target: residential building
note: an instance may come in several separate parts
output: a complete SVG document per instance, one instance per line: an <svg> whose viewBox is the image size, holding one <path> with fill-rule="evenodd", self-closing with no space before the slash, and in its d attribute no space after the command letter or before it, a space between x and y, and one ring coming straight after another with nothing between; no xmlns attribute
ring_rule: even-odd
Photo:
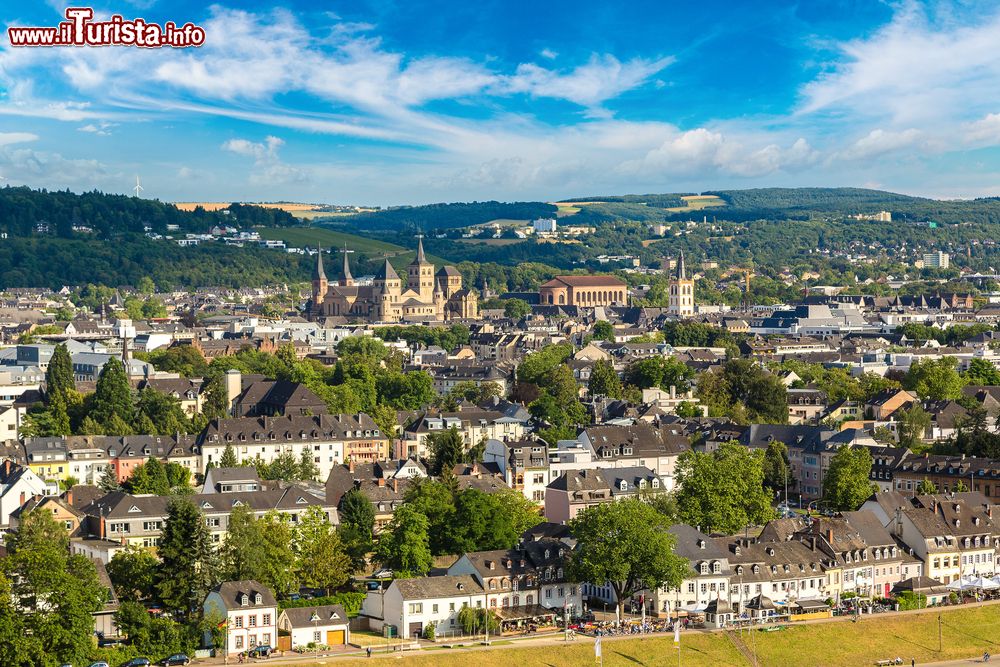
<svg viewBox="0 0 1000 667"><path fill-rule="evenodd" d="M279 613L277 628L282 634L287 633L290 639L290 649L306 648L312 645L339 648L346 647L350 641L349 619L342 605L323 605L312 607L286 608Z"/></svg>
<svg viewBox="0 0 1000 667"><path fill-rule="evenodd" d="M203 609L205 617L213 620L217 618L224 619L226 623L226 645L224 649L227 656L234 655L257 646L276 646L277 632L278 605L274 595L267 587L253 580L223 582L213 589L204 600Z"/></svg>

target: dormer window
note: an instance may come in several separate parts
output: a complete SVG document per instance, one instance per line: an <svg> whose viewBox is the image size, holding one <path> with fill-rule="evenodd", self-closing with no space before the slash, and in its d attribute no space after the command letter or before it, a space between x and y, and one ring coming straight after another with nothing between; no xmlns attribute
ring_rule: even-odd
<svg viewBox="0 0 1000 667"><path fill-rule="evenodd" d="M752 569L754 574L758 574L760 573L760 569L759 565L754 564Z"/></svg>
<svg viewBox="0 0 1000 667"><path fill-rule="evenodd" d="M625 491L627 490L628 486L626 481L625 480L621 480L619 486L620 490Z"/></svg>
<svg viewBox="0 0 1000 667"><path fill-rule="evenodd" d="M743 574L743 566L739 565L741 566L737 566L736 571L737 571L737 575L742 576Z"/></svg>
<svg viewBox="0 0 1000 667"><path fill-rule="evenodd" d="M262 596L259 592L255 594L255 596L254 601L255 605L261 605L262 603Z"/></svg>
<svg viewBox="0 0 1000 667"><path fill-rule="evenodd" d="M706 563L701 563L700 566L700 574L708 574L708 564Z"/></svg>
<svg viewBox="0 0 1000 667"><path fill-rule="evenodd" d="M639 483L639 488L641 489L645 489L647 485L646 480L640 480Z"/></svg>
<svg viewBox="0 0 1000 667"><path fill-rule="evenodd" d="M717 574L721 573L721 563L717 561L712 564L713 574Z"/></svg>
<svg viewBox="0 0 1000 667"><path fill-rule="evenodd" d="M246 593L242 594L240 598L240 602L241 606L248 606L249 602L249 597Z"/></svg>
<svg viewBox="0 0 1000 667"><path fill-rule="evenodd" d="M547 549L544 552L544 557L547 561L550 557L550 551L551 550Z"/></svg>

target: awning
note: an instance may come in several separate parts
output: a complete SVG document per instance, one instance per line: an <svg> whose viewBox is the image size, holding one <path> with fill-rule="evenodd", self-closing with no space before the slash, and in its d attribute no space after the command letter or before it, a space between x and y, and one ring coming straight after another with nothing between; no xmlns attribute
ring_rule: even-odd
<svg viewBox="0 0 1000 667"><path fill-rule="evenodd" d="M692 605L685 605L681 607L681 610L686 611L692 613L703 613L707 607L707 603L699 603Z"/></svg>
<svg viewBox="0 0 1000 667"><path fill-rule="evenodd" d="M795 602L796 607L797 606L805 611L817 611L827 609L830 607L823 601L815 599L800 599Z"/></svg>
<svg viewBox="0 0 1000 667"><path fill-rule="evenodd" d="M527 606L506 607L502 607L491 609L501 621L507 621L530 620L535 618L554 617L560 613L560 610L547 608L541 605L525 605Z"/></svg>

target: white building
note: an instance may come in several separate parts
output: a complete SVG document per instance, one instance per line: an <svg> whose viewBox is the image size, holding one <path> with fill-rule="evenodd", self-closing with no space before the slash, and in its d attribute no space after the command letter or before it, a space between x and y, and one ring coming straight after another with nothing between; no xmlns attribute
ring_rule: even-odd
<svg viewBox="0 0 1000 667"><path fill-rule="evenodd" d="M226 617L226 653L231 656L258 646L275 646L277 639L277 624L278 609L274 594L265 586L253 580L223 582L209 593L204 603L204 610L206 617L213 618Z"/></svg>
<svg viewBox="0 0 1000 667"><path fill-rule="evenodd" d="M367 617L373 631L382 632L385 625L390 625L398 636L412 638L422 636L428 625L434 623L437 633L461 631L458 615L464 606L483 608L487 602L484 588L469 574L402 579L394 579L385 590L369 591L362 606L361 615Z"/></svg>
<svg viewBox="0 0 1000 667"><path fill-rule="evenodd" d="M280 614L277 627L283 632L289 633L292 648L307 647L311 644L319 646L342 647L346 646L350 640L349 619L342 605L325 605L323 606L285 609Z"/></svg>
<svg viewBox="0 0 1000 667"><path fill-rule="evenodd" d="M923 264L924 268L936 268L947 269L950 265L950 257L948 253L939 251L931 253L925 253L923 256Z"/></svg>

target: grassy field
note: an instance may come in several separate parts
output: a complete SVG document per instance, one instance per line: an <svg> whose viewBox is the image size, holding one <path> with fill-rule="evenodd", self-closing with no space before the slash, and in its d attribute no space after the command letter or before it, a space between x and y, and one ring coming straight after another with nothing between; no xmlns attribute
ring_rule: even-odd
<svg viewBox="0 0 1000 667"><path fill-rule="evenodd" d="M717 207L726 205L725 201L718 197L713 195L695 195L693 196L686 196L680 197L686 202L686 206L682 207L676 207L665 209L672 212L685 212L705 209L706 208Z"/></svg>
<svg viewBox="0 0 1000 667"><path fill-rule="evenodd" d="M1000 652L1000 605L968 607L942 613L941 627L942 651L938 650L938 611L868 618L854 624L850 621L791 626L780 632L743 634L745 644L756 652L760 665L778 667L849 667L871 665L877 660L902 657L907 665L912 657L919 664L981 656L984 651ZM593 640L579 637L575 642L484 650L440 649L428 652L408 653L398 662L410 667L462 667L471 664L481 667L529 666L570 667L594 664ZM608 640L603 645L605 667L659 666L676 664L677 655L670 635L659 635L642 639ZM688 633L682 635L681 664L685 667L743 666L748 663L722 633Z"/></svg>
<svg viewBox="0 0 1000 667"><path fill-rule="evenodd" d="M318 243L328 249L342 248L346 245L349 249L367 256L388 256L394 266L398 269L413 259L415 250L390 243L320 227L293 227L289 228L262 228L258 230L262 238L285 241L290 247L315 247ZM435 264L447 264L445 259L428 254L428 259Z"/></svg>
<svg viewBox="0 0 1000 667"><path fill-rule="evenodd" d="M523 242L523 239L495 239L491 238L489 239L455 239L460 243L477 245L502 246L511 245Z"/></svg>

